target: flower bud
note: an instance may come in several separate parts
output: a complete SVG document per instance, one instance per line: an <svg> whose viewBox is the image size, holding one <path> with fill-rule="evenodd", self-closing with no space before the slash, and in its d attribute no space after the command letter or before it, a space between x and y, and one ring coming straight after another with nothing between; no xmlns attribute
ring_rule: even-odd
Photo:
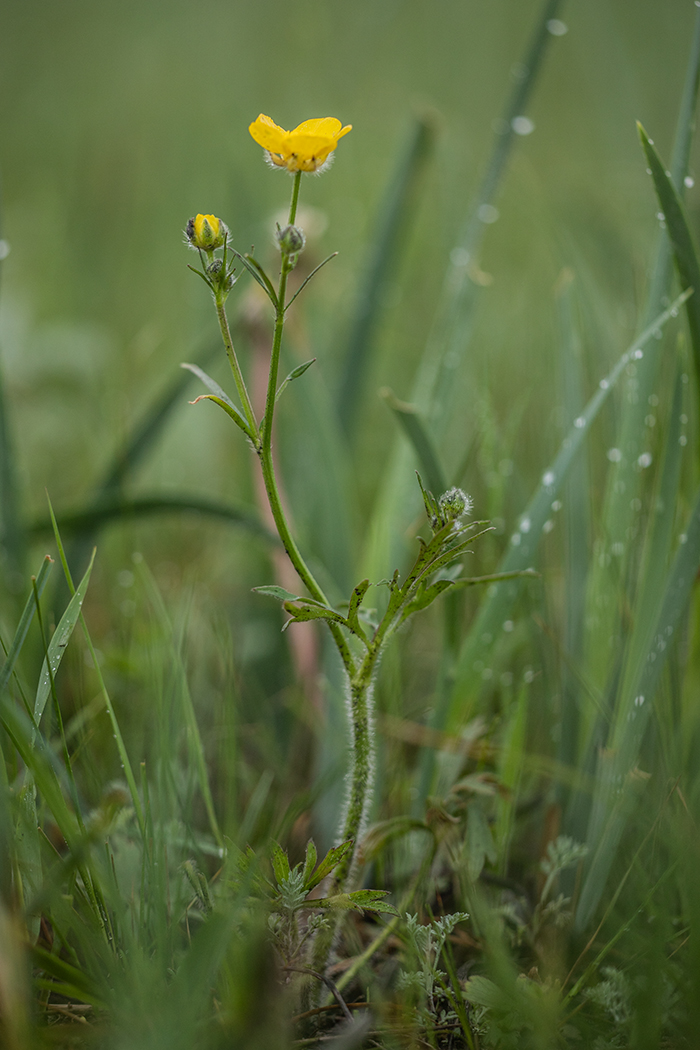
<svg viewBox="0 0 700 1050"><path fill-rule="evenodd" d="M465 513L469 513L472 506L471 498L461 489L454 487L442 494L439 498L438 503L441 514L445 521L453 520Z"/></svg>
<svg viewBox="0 0 700 1050"><path fill-rule="evenodd" d="M302 230L298 227L294 225L289 225L283 229L278 229L276 236L279 246L281 252L286 255L296 255L305 249L306 239Z"/></svg>
<svg viewBox="0 0 700 1050"><path fill-rule="evenodd" d="M214 215L198 214L187 222L186 235L188 240L193 247L201 250L210 251L224 246L226 239L227 229L224 223Z"/></svg>

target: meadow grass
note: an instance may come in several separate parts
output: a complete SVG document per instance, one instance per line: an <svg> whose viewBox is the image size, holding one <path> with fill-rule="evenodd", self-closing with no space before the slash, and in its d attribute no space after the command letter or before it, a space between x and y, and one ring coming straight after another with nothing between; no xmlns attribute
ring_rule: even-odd
<svg viewBox="0 0 700 1050"><path fill-rule="evenodd" d="M224 353L204 288L187 289L151 224L178 228L212 196L241 253L254 237L269 273L275 265L266 213L286 208L286 180L226 157L217 119L161 71L181 120L190 111L211 149L196 169L173 163L173 188L159 199L163 170L150 177L128 230L108 153L97 150L83 200L39 182L34 201L44 249L33 271L24 244L31 193L20 193L20 164L37 164L33 142L9 177L7 235L19 260L4 264L0 406L0 645L0 1040L5 1047L294 1047L692 1048L700 1020L697 877L699 770L697 578L700 556L697 393L700 373L700 287L691 156L700 64L700 15L678 3L687 36L642 4L664 107L640 99L638 143L605 181L583 103L579 134L553 141L550 160L575 140L575 160L555 168L571 185L565 198L527 153L533 120L552 137L557 89L573 78L556 50L595 26L553 0L511 19L508 4L489 17L452 10L449 32L470 28L491 44L501 79L471 125L484 150L467 177L449 35L428 39L429 68L441 61L452 167L441 152L441 117L424 106L400 128L375 114L363 164L352 161L351 144L379 91L411 78L408 64L351 92L345 84L329 102L295 82L294 105L342 112L356 126L321 181L304 178L298 220L309 240L290 278L290 295L346 234L353 268L336 259L317 274L287 317L279 367L294 377L279 404L274 451L308 596L303 599L269 514L246 440L206 403L183 411L202 377L212 392L224 385ZM426 520L415 469L434 495L463 486L493 528L471 549L436 563L439 597L410 592L420 609L355 684L374 696L373 743L354 773L374 789L343 817L350 755L343 667L326 624L299 622L283 633L277 596L296 620L322 613L359 667L362 604L386 611L394 569L405 579L422 540L453 526ZM247 270L229 296L230 323L257 418L262 415L273 320ZM127 83L136 94L158 83L158 62L137 62L129 31L164 60L190 30L190 12L173 4L158 38L135 10L105 15L120 30L110 57L131 56ZM333 25L347 34L337 61L344 70L357 42L341 8L314 6L296 37L281 10L275 31L311 50ZM243 105L279 111L279 104L240 49ZM80 43L95 38L89 10L76 2L64 15ZM218 19L253 40L261 30L252 8L233 16L215 8ZM628 209L604 199L615 178L635 180ZM407 29L413 9L386 17L414 48L422 28ZM371 34L389 32L373 8L361 6L369 50ZM138 153L147 171L152 156L146 103ZM594 9L611 42L622 31L603 4ZM376 216L357 232L361 195L375 199ZM237 114L235 150L252 146ZM554 248L527 253L544 228ZM49 38L39 29L36 83ZM19 31L29 15L17 7L10 19ZM32 275L50 290L33 300ZM93 128L98 108L75 127Z"/></svg>

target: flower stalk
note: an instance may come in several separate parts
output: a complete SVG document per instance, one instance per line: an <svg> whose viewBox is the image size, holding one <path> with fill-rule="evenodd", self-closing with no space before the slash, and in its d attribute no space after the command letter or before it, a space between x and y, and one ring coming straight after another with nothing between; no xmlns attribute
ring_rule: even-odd
<svg viewBox="0 0 700 1050"><path fill-rule="evenodd" d="M276 402L289 381L302 375L309 363L294 370L280 387L277 382L287 306L288 279L305 244L304 232L295 226L302 172L322 171L331 158L340 138L350 130L334 118L314 118L288 133L262 114L249 128L254 139L263 146L274 166L286 168L294 177L287 226L276 234L281 260L277 289L254 257L231 250L266 293L274 309L274 325L264 412L258 425L233 343L224 304L236 278L227 265L229 235L227 227L213 215L199 215L188 223L186 234L191 246L199 251L203 271L195 270L212 291L222 337L242 408L242 413L214 381L198 370L211 392L207 396L227 412L247 436L258 457L270 510L284 548L309 596L298 597L277 586L255 588L281 601L292 622L325 619L347 676L350 758L347 798L338 833L339 850L330 881L329 899L349 893L358 863L358 845L368 817L373 791L374 759L374 733L372 721L372 692L382 651L408 617L431 603L441 592L461 582L450 567L481 533L473 531L484 522L465 524L460 518L470 510L470 501L461 490L452 489L437 499L421 485L433 537L427 542L420 540L419 556L401 584L398 571L387 582L389 596L383 616L377 621L361 606L371 583L365 579L354 588L345 612L331 605L296 544L283 508L272 453L272 440ZM330 916L337 916L317 931L311 951L314 971L324 973L344 911L340 907ZM320 267L316 268L291 299L295 298ZM217 250L224 251L221 260L214 257Z"/></svg>

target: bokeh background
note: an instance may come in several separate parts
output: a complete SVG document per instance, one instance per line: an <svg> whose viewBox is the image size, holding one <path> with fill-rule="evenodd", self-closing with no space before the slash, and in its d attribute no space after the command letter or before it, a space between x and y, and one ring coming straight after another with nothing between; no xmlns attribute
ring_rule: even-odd
<svg viewBox="0 0 700 1050"><path fill-rule="evenodd" d="M352 126L328 175L303 181L311 257L340 252L308 290L288 342L288 360L319 359L307 378L290 388L277 435L288 497L302 541L321 544L327 567L337 553L339 586L363 570L364 526L398 429L377 391L386 385L408 400L450 256L491 152L496 127L541 6L533 0L435 0L248 2L5 0L0 43L0 134L3 237L11 249L1 273L0 352L22 513L29 524L47 520L45 489L60 515L81 507L127 437L187 362L218 341L204 286L188 271L182 231L190 214L213 211L229 223L235 244L274 266L273 222L288 200L289 179L268 170L246 127L262 110L287 128L312 115L335 115ZM461 481L498 528L483 549L481 568L493 571L515 520L563 435L555 289L565 266L577 275L589 391L636 334L657 227L656 207L634 124L641 119L664 157L669 155L695 6L688 0L589 1L564 3L507 169L479 260L480 299L445 453L448 463L466 462ZM137 751L148 736L149 661L155 645L134 575L133 553L142 554L172 616L191 637L193 688L208 748L227 748L221 681L233 683L252 739L271 733L258 754L258 767L269 766L275 746L287 747L289 724L309 711L289 684L294 677L280 633L281 613L249 589L270 580L269 548L242 529L187 514L113 524L99 533L96 567L88 603L91 626ZM332 460L324 451L339 438L335 410L350 322L381 221L386 188L417 113L436 133L400 254L384 287L352 457ZM213 406L186 404L198 391L193 380L127 486L130 494L191 493L254 509L249 451ZM435 662L429 616L401 671L388 660L385 675L407 714L420 719L429 705ZM228 301L235 336L248 369L257 301L244 278ZM332 507L342 459L354 485L350 521L335 521ZM68 705L88 703L93 685L79 653ZM26 566L31 569L53 541L36 535ZM697 223L698 189L688 190L688 212ZM599 425L613 434L614 404ZM224 355L210 370L224 381Z"/></svg>

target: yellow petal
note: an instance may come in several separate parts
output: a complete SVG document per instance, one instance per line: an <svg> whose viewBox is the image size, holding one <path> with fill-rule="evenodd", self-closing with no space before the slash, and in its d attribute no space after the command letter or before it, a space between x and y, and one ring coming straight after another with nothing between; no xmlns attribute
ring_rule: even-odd
<svg viewBox="0 0 700 1050"><path fill-rule="evenodd" d="M305 133L327 137L336 138L337 134L341 127L341 123L337 118L328 117L324 118L315 118L309 119L303 122L292 131L291 134L300 133Z"/></svg>
<svg viewBox="0 0 700 1050"><path fill-rule="evenodd" d="M261 113L256 120L249 127L249 131L254 140L264 148L272 152L281 152L289 133L280 127L269 117Z"/></svg>

